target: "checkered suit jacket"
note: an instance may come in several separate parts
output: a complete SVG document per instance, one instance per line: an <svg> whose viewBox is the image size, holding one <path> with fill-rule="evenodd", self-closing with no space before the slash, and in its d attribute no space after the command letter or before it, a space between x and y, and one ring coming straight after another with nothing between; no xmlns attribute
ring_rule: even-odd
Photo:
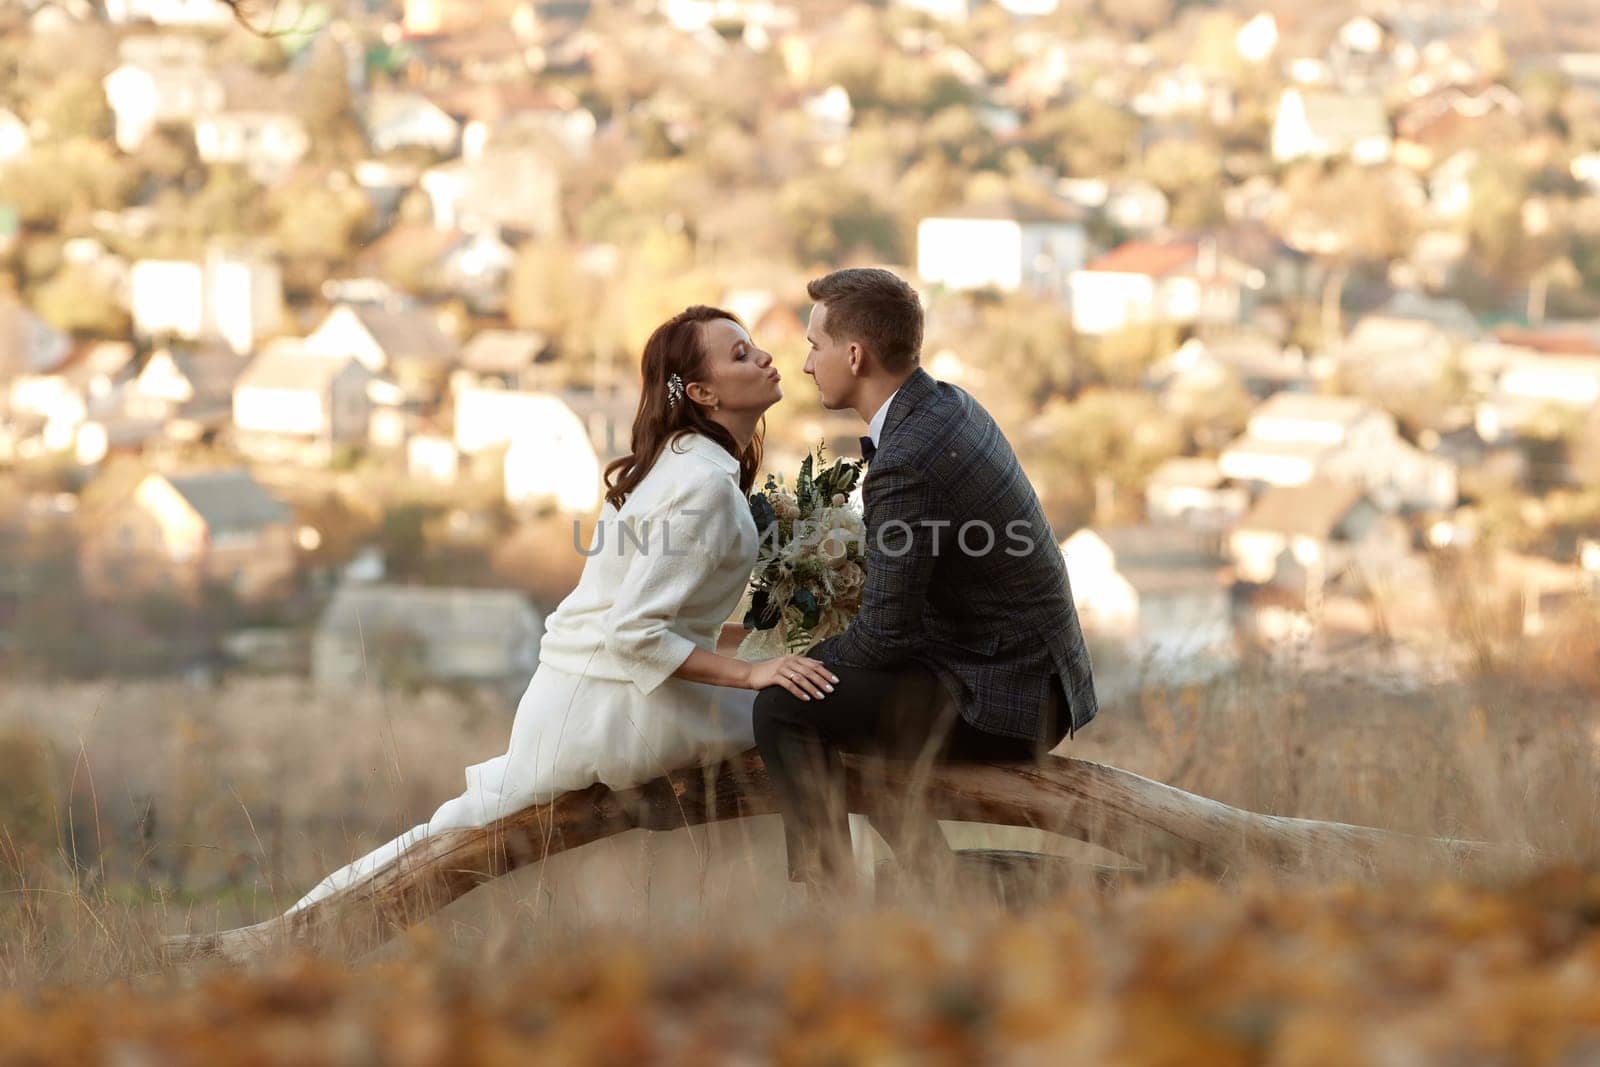
<svg viewBox="0 0 1600 1067"><path fill-rule="evenodd" d="M831 664L886 670L911 662L924 663L943 679L970 725L995 735L1052 742L1089 722L1097 709L1090 662L1058 543L1011 447L989 414L968 394L917 369L895 396L863 484L869 568L861 611L846 632L817 646L810 654ZM1047 721L1057 678L1071 719L1064 724Z"/></svg>

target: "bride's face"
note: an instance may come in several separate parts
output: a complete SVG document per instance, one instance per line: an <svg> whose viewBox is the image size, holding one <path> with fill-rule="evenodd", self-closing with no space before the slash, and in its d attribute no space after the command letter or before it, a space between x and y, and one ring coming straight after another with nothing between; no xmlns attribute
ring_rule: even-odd
<svg viewBox="0 0 1600 1067"><path fill-rule="evenodd" d="M716 319L702 323L702 335L707 354L705 375L690 390L693 399L717 410L761 413L782 399L780 376L769 353L759 348L741 325L726 319Z"/></svg>

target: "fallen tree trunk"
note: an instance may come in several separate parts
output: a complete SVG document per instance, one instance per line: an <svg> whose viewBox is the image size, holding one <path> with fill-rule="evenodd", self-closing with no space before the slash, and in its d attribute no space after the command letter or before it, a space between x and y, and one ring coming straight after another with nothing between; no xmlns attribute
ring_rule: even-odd
<svg viewBox="0 0 1600 1067"><path fill-rule="evenodd" d="M1040 764L968 764L928 768L848 760L848 786L853 810L870 810L876 782L892 791L919 789L926 812L940 819L1031 827L1092 843L1154 871L1191 871L1219 878L1247 868L1355 873L1503 872L1526 864L1528 854L1506 846L1418 837L1347 824L1265 815L1239 809L1112 767L1076 759L1049 757ZM518 812L481 829L446 832L424 840L369 879L303 910L233 931L170 936L163 944L168 957L215 955L240 958L284 942L333 942L352 954L367 950L493 878L573 848L633 829L670 830L775 811L761 760L751 753L735 763L670 774L625 792L594 786Z"/></svg>

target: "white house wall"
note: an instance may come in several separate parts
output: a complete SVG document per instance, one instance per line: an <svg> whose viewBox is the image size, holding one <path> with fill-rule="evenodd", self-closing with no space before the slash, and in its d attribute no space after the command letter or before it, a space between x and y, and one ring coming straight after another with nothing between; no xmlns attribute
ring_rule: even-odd
<svg viewBox="0 0 1600 1067"><path fill-rule="evenodd" d="M992 287L1005 292L1015 292L1022 287L1024 255L1022 228L1016 221L997 219L929 218L921 221L918 227L918 272L925 281L959 291Z"/></svg>

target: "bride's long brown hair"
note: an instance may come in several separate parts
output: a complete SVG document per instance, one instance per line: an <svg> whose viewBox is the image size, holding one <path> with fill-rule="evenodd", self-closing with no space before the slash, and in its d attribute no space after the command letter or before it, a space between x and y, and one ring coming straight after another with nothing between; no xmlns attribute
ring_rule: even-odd
<svg viewBox="0 0 1600 1067"><path fill-rule="evenodd" d="M684 386L706 379L708 355L703 336L703 323L725 318L743 328L744 324L735 314L715 307L698 305L689 307L658 327L645 345L641 365L642 391L631 434L631 453L612 462L605 468L606 501L619 509L656 462L663 449L685 433L697 432L717 442L739 461L741 489L748 494L753 485L762 454L763 432L759 427L748 446L741 452L730 431L708 417L706 410L684 395L675 406L669 403L668 378L676 372Z"/></svg>

